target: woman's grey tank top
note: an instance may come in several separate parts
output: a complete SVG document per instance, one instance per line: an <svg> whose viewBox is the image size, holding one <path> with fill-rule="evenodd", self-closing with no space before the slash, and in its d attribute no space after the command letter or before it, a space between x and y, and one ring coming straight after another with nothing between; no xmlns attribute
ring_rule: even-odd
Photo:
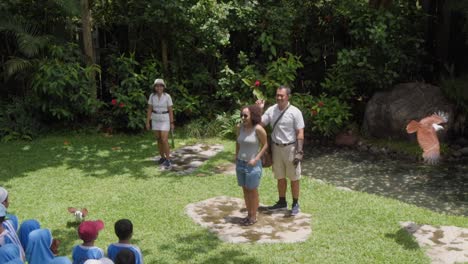
<svg viewBox="0 0 468 264"><path fill-rule="evenodd" d="M240 127L239 137L238 135L237 141L239 145L239 149L237 158L244 161L248 161L252 159L254 159L258 152L259 146L259 141L256 134L256 130L255 127L250 131L252 132L246 132L242 124Z"/></svg>

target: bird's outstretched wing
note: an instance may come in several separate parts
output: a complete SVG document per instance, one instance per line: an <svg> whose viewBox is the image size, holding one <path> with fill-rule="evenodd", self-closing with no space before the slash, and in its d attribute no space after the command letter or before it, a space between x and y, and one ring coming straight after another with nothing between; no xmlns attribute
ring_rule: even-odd
<svg viewBox="0 0 468 264"><path fill-rule="evenodd" d="M420 126L419 122L415 121L416 120L411 120L408 124L406 128L407 133L410 134L417 132Z"/></svg>
<svg viewBox="0 0 468 264"><path fill-rule="evenodd" d="M437 163L440 157L440 146L439 141L437 137L436 131L431 127L421 127L417 132L417 139L419 144L423 151L423 155L424 161L428 163L433 164Z"/></svg>
<svg viewBox="0 0 468 264"><path fill-rule="evenodd" d="M73 214L74 213L78 210L77 209L72 207L68 207L68 211Z"/></svg>
<svg viewBox="0 0 468 264"><path fill-rule="evenodd" d="M435 113L430 116L424 118L419 122L423 125L432 126L432 124L439 124L448 122L448 116L447 114L442 112L437 112L439 113Z"/></svg>
<svg viewBox="0 0 468 264"><path fill-rule="evenodd" d="M83 217L86 217L88 214L88 210L86 208L82 208L81 212L82 212Z"/></svg>

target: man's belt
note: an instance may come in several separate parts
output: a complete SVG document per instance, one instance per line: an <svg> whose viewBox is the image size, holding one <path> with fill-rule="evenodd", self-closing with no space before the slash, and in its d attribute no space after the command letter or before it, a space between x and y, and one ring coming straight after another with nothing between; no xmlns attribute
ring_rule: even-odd
<svg viewBox="0 0 468 264"><path fill-rule="evenodd" d="M295 142L285 143L285 144L273 142L275 145L284 147L290 145L297 143L294 141Z"/></svg>
<svg viewBox="0 0 468 264"><path fill-rule="evenodd" d="M158 112L154 110L152 110L153 113L158 114L167 114L170 112L168 111Z"/></svg>

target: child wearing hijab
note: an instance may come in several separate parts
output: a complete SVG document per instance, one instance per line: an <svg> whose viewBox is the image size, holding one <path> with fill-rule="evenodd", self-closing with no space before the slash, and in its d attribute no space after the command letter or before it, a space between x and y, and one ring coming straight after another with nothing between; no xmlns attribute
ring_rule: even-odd
<svg viewBox="0 0 468 264"><path fill-rule="evenodd" d="M58 241L52 238L51 230L47 229L38 229L33 231L29 235L29 240L27 244L26 257L29 264L43 264L51 262L54 258L54 255L58 253Z"/></svg>
<svg viewBox="0 0 468 264"><path fill-rule="evenodd" d="M22 262L19 263L23 263L20 257L20 250L18 246L14 244L7 244L0 247L0 263L7 263L10 261L18 260Z"/></svg>
<svg viewBox="0 0 468 264"><path fill-rule="evenodd" d="M29 220L27 220L22 223L18 232L18 236L22 246L25 252L27 247L29 235L32 231L39 229L40 229L40 224L37 220L31 219Z"/></svg>
<svg viewBox="0 0 468 264"><path fill-rule="evenodd" d="M8 230L4 224L6 220L6 215L7 215L5 206L2 204L0 204L0 247L5 245L8 244L14 244L19 248L20 252L20 257L23 261L25 255L22 247L18 237L17 236L15 231L10 231L9 228Z"/></svg>

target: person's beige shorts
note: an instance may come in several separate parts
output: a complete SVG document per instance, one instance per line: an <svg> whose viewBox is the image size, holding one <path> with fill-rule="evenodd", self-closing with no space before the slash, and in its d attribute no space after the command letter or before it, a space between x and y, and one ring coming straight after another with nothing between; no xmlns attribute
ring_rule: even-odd
<svg viewBox="0 0 468 264"><path fill-rule="evenodd" d="M295 152L295 143L287 146L279 146L273 143L272 142L273 166L272 164L273 173L276 179L282 179L287 177L292 181L300 180L301 174L301 166L300 162L296 167L293 163Z"/></svg>

